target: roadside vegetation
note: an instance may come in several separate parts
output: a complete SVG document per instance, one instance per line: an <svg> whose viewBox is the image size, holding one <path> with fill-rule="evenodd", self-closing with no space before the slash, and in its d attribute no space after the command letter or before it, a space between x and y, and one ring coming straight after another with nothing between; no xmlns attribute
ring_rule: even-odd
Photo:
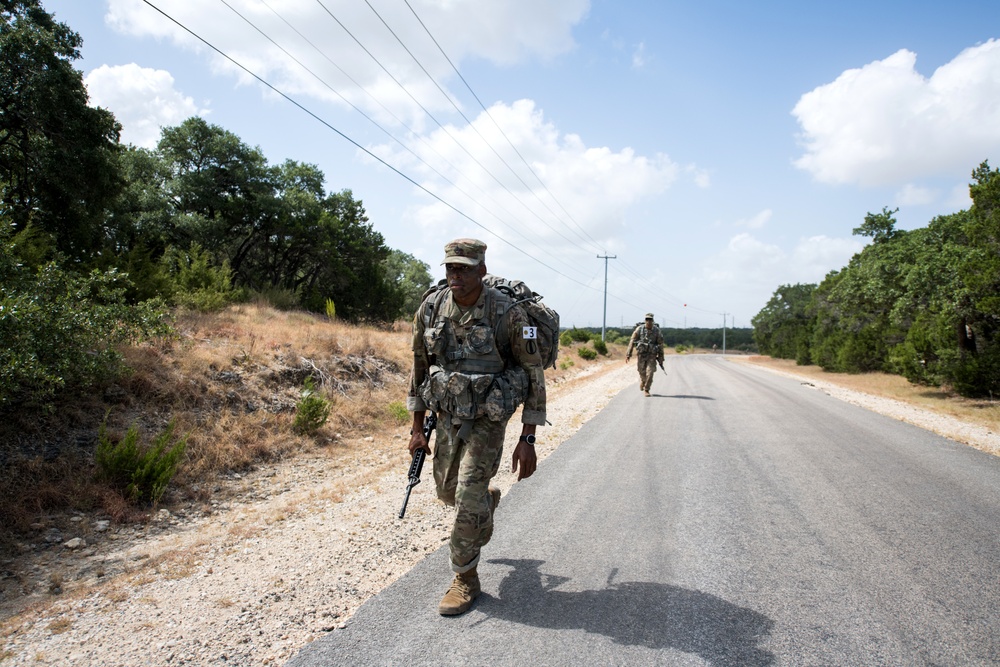
<svg viewBox="0 0 1000 667"><path fill-rule="evenodd" d="M984 161L971 174L970 194L973 203L970 209L932 219L927 226L907 231L897 229L893 209L868 214L854 233L872 241L842 269L830 272L820 284L781 285L763 309L753 318L754 338L761 353L834 372L846 373L887 372L922 386L938 387L968 398L1000 399L1000 172Z"/></svg>

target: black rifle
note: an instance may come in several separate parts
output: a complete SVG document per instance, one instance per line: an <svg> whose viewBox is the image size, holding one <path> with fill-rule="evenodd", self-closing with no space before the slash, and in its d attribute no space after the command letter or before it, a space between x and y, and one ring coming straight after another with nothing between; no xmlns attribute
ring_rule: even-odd
<svg viewBox="0 0 1000 667"><path fill-rule="evenodd" d="M404 517L410 495L412 490L420 481L420 476L426 453L424 449L418 449L413 455L410 467L408 473L408 482L406 488L404 500L399 515L400 520ZM429 445L430 435L436 425L437 419L435 413L432 412L425 416L422 432Z"/></svg>

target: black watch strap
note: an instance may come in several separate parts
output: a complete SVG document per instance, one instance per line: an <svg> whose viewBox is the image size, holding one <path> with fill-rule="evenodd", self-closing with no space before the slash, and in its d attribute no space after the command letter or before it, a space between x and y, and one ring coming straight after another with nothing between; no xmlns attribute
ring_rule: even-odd
<svg viewBox="0 0 1000 667"><path fill-rule="evenodd" d="M518 438L520 442L525 442L533 447L535 445L536 439L534 434L528 434L526 435L522 435Z"/></svg>

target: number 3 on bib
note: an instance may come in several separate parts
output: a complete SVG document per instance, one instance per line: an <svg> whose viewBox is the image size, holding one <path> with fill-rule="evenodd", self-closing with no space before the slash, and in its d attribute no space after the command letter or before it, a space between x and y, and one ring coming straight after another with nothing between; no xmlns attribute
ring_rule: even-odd
<svg viewBox="0 0 1000 667"><path fill-rule="evenodd" d="M533 326L524 326L522 332L522 338L526 340L533 340L537 338L537 328Z"/></svg>

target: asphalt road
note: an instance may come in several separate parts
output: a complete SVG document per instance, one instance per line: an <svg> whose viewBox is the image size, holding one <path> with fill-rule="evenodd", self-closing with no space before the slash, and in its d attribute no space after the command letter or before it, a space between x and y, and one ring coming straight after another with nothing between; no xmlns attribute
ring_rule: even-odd
<svg viewBox="0 0 1000 667"><path fill-rule="evenodd" d="M444 547L359 609L346 626L312 643L287 664L297 667L340 665L1000 665L1000 459L917 428L849 405L799 382L713 356L668 357L668 377L659 371L650 398L643 397L636 384L625 390L541 465L533 478L516 484L498 509L496 531L479 567L484 593L470 612L458 618L439 617L436 607L451 578Z"/></svg>

